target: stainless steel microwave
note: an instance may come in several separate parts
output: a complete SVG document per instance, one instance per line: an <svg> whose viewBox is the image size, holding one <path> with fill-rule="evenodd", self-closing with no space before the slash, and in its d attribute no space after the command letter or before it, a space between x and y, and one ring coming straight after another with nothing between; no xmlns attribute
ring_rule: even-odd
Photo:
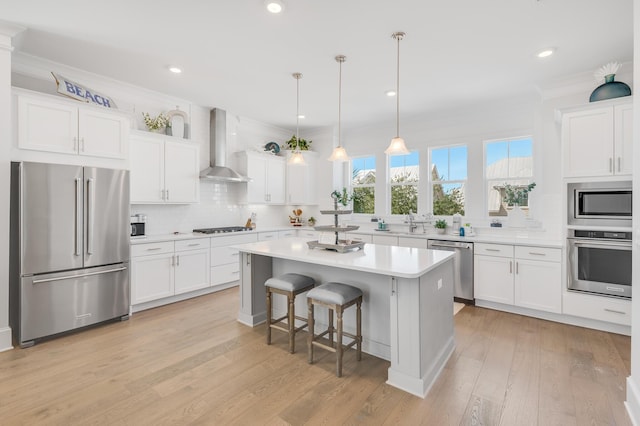
<svg viewBox="0 0 640 426"><path fill-rule="evenodd" d="M632 188L630 180L619 182L604 182L572 183L568 184L568 225L631 227L632 215Z"/></svg>

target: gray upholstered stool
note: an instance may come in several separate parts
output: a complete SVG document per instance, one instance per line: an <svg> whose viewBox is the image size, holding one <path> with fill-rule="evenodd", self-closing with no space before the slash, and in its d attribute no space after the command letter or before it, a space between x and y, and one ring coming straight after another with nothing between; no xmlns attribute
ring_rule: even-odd
<svg viewBox="0 0 640 426"><path fill-rule="evenodd" d="M316 281L312 278L304 275L292 273L288 273L277 277L272 277L265 282L266 293L267 337L267 344L271 345L271 329L277 329L288 333L289 337L289 347L290 353L295 353L295 334L307 326L307 319L304 317L295 316L295 306L294 304L296 295L312 289ZM272 293L282 294L287 296L288 301L287 315L274 320L272 317ZM299 327L295 328L295 318L305 323ZM287 318L287 324L281 323Z"/></svg>
<svg viewBox="0 0 640 426"><path fill-rule="evenodd" d="M308 342L309 364L313 363L313 347L317 346L336 353L336 376L342 377L342 364L343 350L357 344L357 361L361 360L362 335L361 330L361 308L363 293L359 288L336 282L330 282L314 288L307 294L309 335ZM329 308L328 328L319 335L315 335L314 326L314 304ZM357 306L356 317L356 335L350 334L343 331L343 310L354 304ZM354 339L349 345L342 346L342 340L343 335ZM318 340L328 334L329 345L323 343ZM333 325L333 310L337 316L337 329ZM333 335L335 331L337 335L335 347L333 341Z"/></svg>

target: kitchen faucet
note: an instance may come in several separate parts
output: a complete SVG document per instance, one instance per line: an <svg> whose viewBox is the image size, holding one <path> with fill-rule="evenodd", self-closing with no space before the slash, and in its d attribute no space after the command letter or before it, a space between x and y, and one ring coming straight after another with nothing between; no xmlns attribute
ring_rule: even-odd
<svg viewBox="0 0 640 426"><path fill-rule="evenodd" d="M405 223L408 223L409 225L409 233L414 233L414 232L417 227L417 225L414 220L414 217L411 211L410 211L408 215L406 216Z"/></svg>

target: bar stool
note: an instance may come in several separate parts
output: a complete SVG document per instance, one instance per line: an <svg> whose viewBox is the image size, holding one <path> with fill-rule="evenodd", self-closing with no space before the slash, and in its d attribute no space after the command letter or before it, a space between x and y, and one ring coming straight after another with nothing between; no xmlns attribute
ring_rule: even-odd
<svg viewBox="0 0 640 426"><path fill-rule="evenodd" d="M337 357L336 364L336 377L342 377L342 364L343 350L357 344L357 361L361 360L362 335L361 330L361 308L363 293L359 288L336 282L330 282L314 288L307 294L309 335L308 340L309 363L313 364L313 345L336 353ZM319 335L315 335L314 326L314 305L324 306L329 309L329 317L328 328ZM343 311L356 303L356 335L350 334L343 331ZM352 338L352 342L343 347L342 342L343 335ZM318 340L327 334L329 339L329 345L323 343ZM337 329L333 325L333 310L337 316ZM334 347L333 338L334 331L337 335L336 344Z"/></svg>
<svg viewBox="0 0 640 426"><path fill-rule="evenodd" d="M307 319L304 317L295 316L295 306L294 304L296 295L312 289L316 281L312 278L304 275L293 273L287 273L280 276L270 278L265 282L266 294L267 335L266 340L267 344L271 345L271 328L286 332L289 336L289 349L290 353L295 353L295 334L299 331L307 327ZM286 295L288 303L287 314L277 319L272 319L272 293ZM302 326L295 328L295 318L305 322ZM279 324L287 318L285 326Z"/></svg>

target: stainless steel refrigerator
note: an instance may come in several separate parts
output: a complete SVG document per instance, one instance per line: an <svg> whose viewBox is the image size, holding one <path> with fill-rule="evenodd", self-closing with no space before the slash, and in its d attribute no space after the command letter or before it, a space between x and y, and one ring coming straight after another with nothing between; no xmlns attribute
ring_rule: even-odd
<svg viewBox="0 0 640 426"><path fill-rule="evenodd" d="M23 347L31 346L39 339L116 318L128 319L130 300L129 277L129 171L88 167L26 162L12 163L11 174L10 296L10 322L16 343Z"/></svg>

